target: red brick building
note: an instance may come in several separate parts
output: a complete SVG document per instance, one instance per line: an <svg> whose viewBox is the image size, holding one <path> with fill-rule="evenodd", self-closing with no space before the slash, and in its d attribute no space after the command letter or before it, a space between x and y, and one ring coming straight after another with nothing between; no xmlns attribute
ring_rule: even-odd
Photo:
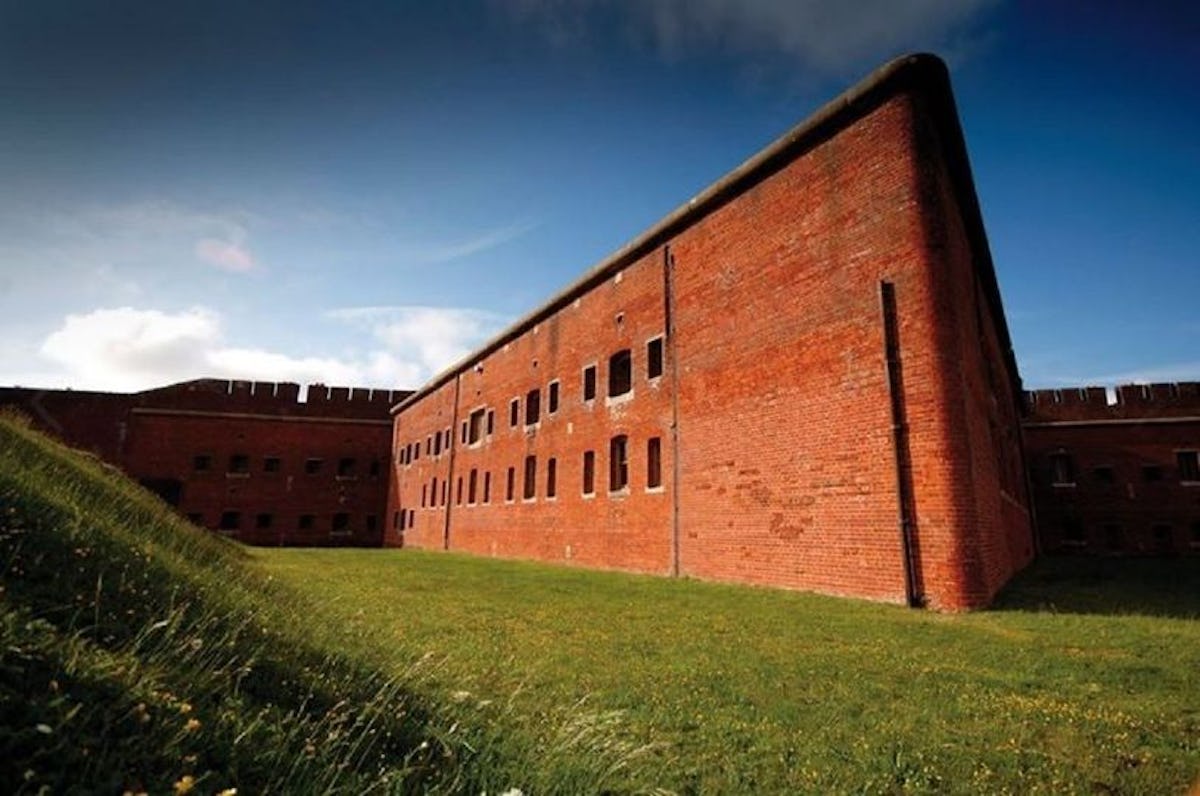
<svg viewBox="0 0 1200 796"><path fill-rule="evenodd" d="M1020 440L1020 384L947 74L937 58L916 55L893 62L838 98L396 408L388 543L805 589L953 609L982 606L1035 552Z"/></svg>
<svg viewBox="0 0 1200 796"><path fill-rule="evenodd" d="M1076 552L1109 555L1144 554L1200 554L1200 383L1125 385L1110 393L1099 387L1028 392L1024 434L1027 463L1034 492L1042 550L1049 552Z"/></svg>
<svg viewBox="0 0 1200 796"><path fill-rule="evenodd" d="M198 524L252 544L378 546L381 542L387 494L390 429L389 407L409 393L310 385L302 402L299 384L210 380L205 379L129 394L60 390L0 389L0 404L17 405L42 428L122 468Z"/></svg>

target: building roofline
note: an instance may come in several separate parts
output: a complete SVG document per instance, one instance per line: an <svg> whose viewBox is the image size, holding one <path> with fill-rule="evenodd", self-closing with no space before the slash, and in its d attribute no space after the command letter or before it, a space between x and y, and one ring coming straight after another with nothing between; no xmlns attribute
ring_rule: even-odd
<svg viewBox="0 0 1200 796"><path fill-rule="evenodd" d="M933 99L932 108L940 130L948 134L944 140L949 171L971 245L1012 378L1015 402L1021 405L1021 385L968 160L965 143L951 89L948 68L938 56L926 53L904 55L884 64L672 212L476 350L438 374L390 410L393 415L419 401L598 284L778 170L804 152L840 131L877 105L880 100L909 89L920 89Z"/></svg>

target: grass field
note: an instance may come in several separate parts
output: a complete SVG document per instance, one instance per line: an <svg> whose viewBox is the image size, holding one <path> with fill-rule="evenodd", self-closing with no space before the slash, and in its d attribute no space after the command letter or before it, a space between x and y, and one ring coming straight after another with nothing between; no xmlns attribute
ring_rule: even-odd
<svg viewBox="0 0 1200 796"><path fill-rule="evenodd" d="M436 687L481 699L512 699L515 724L535 723L582 698L590 708L622 711L616 731L657 748L628 773L631 785L695 792L1080 792L1181 793L1200 771L1200 571L1197 562L1045 561L1022 576L994 611L952 616L811 595L411 551L257 550L252 554L271 577L302 587L341 620L345 647L383 667L403 668L422 655L438 660Z"/></svg>
<svg viewBox="0 0 1200 796"><path fill-rule="evenodd" d="M108 466L59 446L0 414L0 792L265 793L498 793L517 786L527 794L599 792L1057 792L1168 793L1184 791L1200 767L1200 562L1043 562L1020 578L996 610L957 617L793 593L407 551L245 549L191 527Z"/></svg>

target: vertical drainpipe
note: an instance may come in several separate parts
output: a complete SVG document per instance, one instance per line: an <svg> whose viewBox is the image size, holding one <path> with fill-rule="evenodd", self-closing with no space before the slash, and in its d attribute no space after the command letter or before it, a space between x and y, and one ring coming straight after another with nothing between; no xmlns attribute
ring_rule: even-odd
<svg viewBox="0 0 1200 796"><path fill-rule="evenodd" d="M899 516L899 527L903 556L906 602L911 607L924 606L925 599L918 584L915 542L915 517L908 428L904 405L896 301L894 284L887 281L880 281L880 295L885 347L885 354L891 411Z"/></svg>
<svg viewBox="0 0 1200 796"><path fill-rule="evenodd" d="M668 244L663 247L664 299L664 333L666 340L665 352L671 375L671 406L672 410L671 433L672 481L671 496L671 575L677 578L680 574L680 475L681 469L679 447L679 372L675 341L674 316L674 257Z"/></svg>
<svg viewBox="0 0 1200 796"><path fill-rule="evenodd" d="M455 460L459 436L458 420L462 372L455 375L455 386L453 407L450 428L450 440L448 472L444 488L447 495L444 518L443 550L450 550L451 514L455 496L454 481Z"/></svg>

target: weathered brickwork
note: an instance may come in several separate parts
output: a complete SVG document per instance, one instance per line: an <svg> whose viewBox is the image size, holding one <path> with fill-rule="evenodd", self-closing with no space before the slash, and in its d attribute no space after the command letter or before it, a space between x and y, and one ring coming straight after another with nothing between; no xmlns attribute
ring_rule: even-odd
<svg viewBox="0 0 1200 796"><path fill-rule="evenodd" d="M1074 552L1105 555L1155 555L1200 554L1200 383L1181 383L1120 386L1111 392L1095 387L1032 391L1026 394L1025 452L1034 494L1042 549L1051 553Z"/></svg>
<svg viewBox="0 0 1200 796"><path fill-rule="evenodd" d="M299 384L200 380L132 394L12 389L0 390L0 404L17 405L44 429L116 465L157 493L198 524L252 544L378 546L384 532L390 450L390 406L408 393L309 386L305 402L299 401Z"/></svg>
<svg viewBox="0 0 1200 796"><path fill-rule="evenodd" d="M1033 555L1032 525L1020 464L1019 383L945 70L934 58L920 57L894 62L581 278L575 285L397 407L390 543L789 587L954 609L981 606ZM628 349L632 357L632 384L609 396L613 357ZM451 449L430 457L428 439L449 427ZM584 456L594 455L595 494L584 494ZM584 400L583 369L596 367L596 398ZM662 373L650 377L651 340L661 340ZM434 478L449 488L447 502L426 500ZM541 403L536 423L526 416L531 389ZM888 333L885 293L894 297L894 333ZM560 383L557 411L548 411L549 384ZM471 495L472 472L477 484L490 479L490 495ZM485 430L477 438L469 417L481 409ZM524 484L527 466L537 479L530 498ZM554 461L555 495L549 496L549 462ZM509 423L513 400L520 411L515 428ZM514 474L514 498L508 501L509 470Z"/></svg>

